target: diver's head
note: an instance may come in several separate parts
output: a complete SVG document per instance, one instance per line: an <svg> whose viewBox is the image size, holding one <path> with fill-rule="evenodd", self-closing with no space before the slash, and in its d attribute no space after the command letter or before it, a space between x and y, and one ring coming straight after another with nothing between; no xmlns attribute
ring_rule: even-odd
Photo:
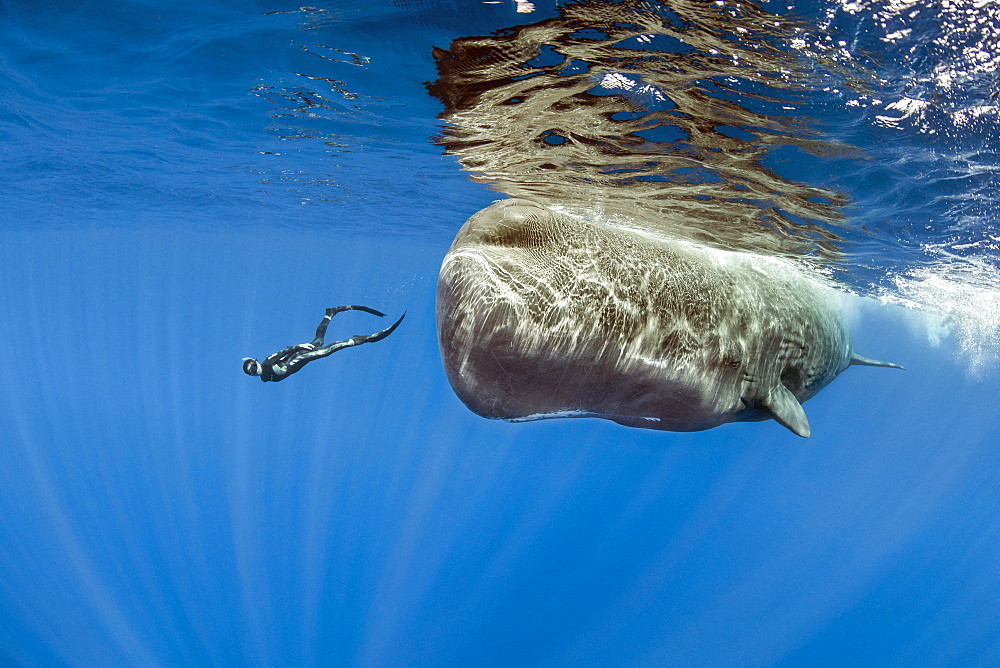
<svg viewBox="0 0 1000 668"><path fill-rule="evenodd" d="M247 375L256 376L260 376L262 369L260 363L256 359L250 358L243 358L243 370Z"/></svg>

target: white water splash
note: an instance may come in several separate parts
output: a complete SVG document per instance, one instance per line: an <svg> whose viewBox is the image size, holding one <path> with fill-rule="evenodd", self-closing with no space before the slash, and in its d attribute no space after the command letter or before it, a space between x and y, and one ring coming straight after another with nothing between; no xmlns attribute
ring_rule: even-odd
<svg viewBox="0 0 1000 668"><path fill-rule="evenodd" d="M884 295L884 300L911 308L907 320L912 329L920 331L931 345L936 347L953 338L960 360L973 378L980 378L987 372L1000 367L1000 286L993 286L965 277L949 275L937 269L919 268L906 275L895 277L896 292L892 296Z"/></svg>

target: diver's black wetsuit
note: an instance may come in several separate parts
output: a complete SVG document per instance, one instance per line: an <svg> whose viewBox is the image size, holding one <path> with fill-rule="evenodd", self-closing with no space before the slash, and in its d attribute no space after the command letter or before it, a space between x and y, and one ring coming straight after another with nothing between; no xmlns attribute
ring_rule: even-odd
<svg viewBox="0 0 1000 668"><path fill-rule="evenodd" d="M317 328L314 341L290 346L267 357L260 365L260 379L265 382L278 382L299 371L306 363L329 355L344 348L370 342L380 341L392 333L402 320L405 314L389 327L379 332L369 335L356 335L347 340L334 342L324 346L323 342L327 328L333 316L342 311L360 310L382 317L386 314L358 304L330 308L326 309L326 314Z"/></svg>

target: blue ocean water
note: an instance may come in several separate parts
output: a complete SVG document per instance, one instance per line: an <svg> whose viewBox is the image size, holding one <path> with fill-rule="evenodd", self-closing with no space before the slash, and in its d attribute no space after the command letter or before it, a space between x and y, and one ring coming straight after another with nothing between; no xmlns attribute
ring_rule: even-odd
<svg viewBox="0 0 1000 668"><path fill-rule="evenodd" d="M729 425L697 434L648 433L593 419L511 424L477 418L456 399L441 369L434 326L434 292L439 264L461 222L500 195L447 150L445 104L427 89L440 75L434 52L458 40L556 20L570 3L456 0L343 0L304 7L280 0L179 2L9 1L0 2L0 135L4 224L0 236L0 339L8 361L0 386L0 663L21 665L994 665L1000 662L1000 412L997 408L1000 352L998 60L1000 9L993 2L822 2L764 7L812 25L792 46L821 60L828 83L812 83L789 116L808 113L823 135L859 150L808 154L789 144L766 159L777 175L845 193L844 218L818 230L836 230L842 250L829 274L842 285L858 351L903 364L908 370L851 369L805 406L814 436L803 441L772 421ZM319 360L285 383L265 385L242 374L239 361L309 339L326 306L361 303L387 312L386 322L358 312L339 315L329 329L334 338L375 331L406 310L404 324L386 340ZM766 105L753 89L739 103ZM703 5L676 2L676 17Z"/></svg>

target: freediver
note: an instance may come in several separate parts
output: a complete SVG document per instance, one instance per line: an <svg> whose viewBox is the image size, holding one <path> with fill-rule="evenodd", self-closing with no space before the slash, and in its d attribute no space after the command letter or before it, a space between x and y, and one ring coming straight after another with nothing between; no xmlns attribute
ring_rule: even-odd
<svg viewBox="0 0 1000 668"><path fill-rule="evenodd" d="M385 314L365 306L356 305L327 308L324 317L317 328L314 340L308 343L297 344L283 349L267 357L262 363L253 358L243 358L243 369L246 374L259 377L264 382L278 382L297 372L310 361L328 356L344 348L382 340L394 331L404 318L405 313L388 328L370 335L356 335L346 340L323 345L327 328L334 315L343 311L356 310L363 311L381 317Z"/></svg>

